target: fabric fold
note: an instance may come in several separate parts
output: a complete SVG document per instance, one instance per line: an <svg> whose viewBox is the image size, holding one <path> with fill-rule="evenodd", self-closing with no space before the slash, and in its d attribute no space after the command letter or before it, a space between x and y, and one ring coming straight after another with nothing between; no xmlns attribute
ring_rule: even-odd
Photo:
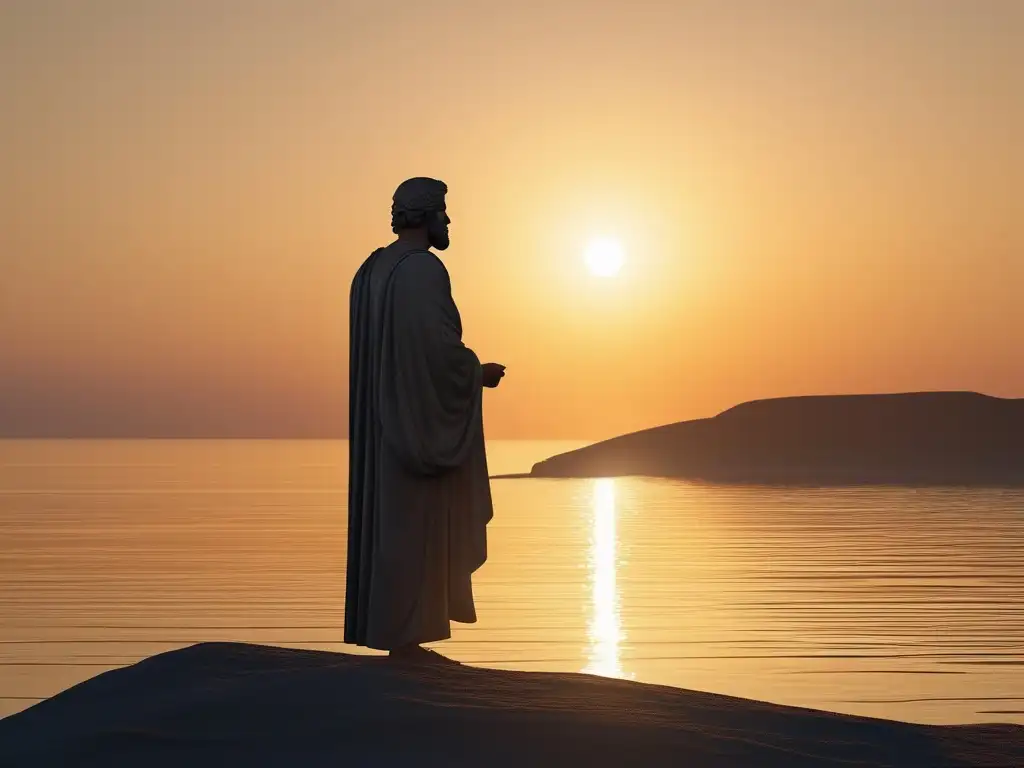
<svg viewBox="0 0 1024 768"><path fill-rule="evenodd" d="M344 642L386 650L414 643L421 644L450 637L450 621L475 622L471 577L486 559L486 526L493 515L482 423L482 370L477 355L462 343L462 325L445 265L429 251L404 248L400 241L373 253L356 272L350 295L350 392L348 549Z"/></svg>

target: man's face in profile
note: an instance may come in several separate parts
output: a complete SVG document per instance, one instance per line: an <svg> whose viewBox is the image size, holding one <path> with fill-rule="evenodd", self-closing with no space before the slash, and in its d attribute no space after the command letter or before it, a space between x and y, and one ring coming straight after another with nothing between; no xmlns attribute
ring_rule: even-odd
<svg viewBox="0 0 1024 768"><path fill-rule="evenodd" d="M446 250L449 246L449 225L451 221L445 210L441 210L434 216L429 219L427 230L429 242L432 247L441 251Z"/></svg>

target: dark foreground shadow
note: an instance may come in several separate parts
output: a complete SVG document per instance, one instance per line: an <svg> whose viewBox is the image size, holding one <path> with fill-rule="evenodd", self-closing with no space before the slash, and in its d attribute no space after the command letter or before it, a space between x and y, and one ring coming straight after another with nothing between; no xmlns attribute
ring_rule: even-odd
<svg viewBox="0 0 1024 768"><path fill-rule="evenodd" d="M0 723L0 765L7 766L420 766L658 766L662 765L794 767L809 766L987 766L1024 766L1024 727L1011 725L925 726L786 707L706 693L572 674L507 672L468 667L402 667L382 658L235 644L203 644L164 654L93 678Z"/></svg>

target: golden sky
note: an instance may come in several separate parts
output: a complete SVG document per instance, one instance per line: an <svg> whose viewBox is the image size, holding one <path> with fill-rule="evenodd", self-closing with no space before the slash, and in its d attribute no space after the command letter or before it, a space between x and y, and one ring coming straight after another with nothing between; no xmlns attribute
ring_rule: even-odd
<svg viewBox="0 0 1024 768"><path fill-rule="evenodd" d="M488 436L594 438L713 413L744 400L792 394L958 389L1024 397L1024 9L1019 0L619 0L434 0L427 2L296 0L5 0L0 12L0 433L342 435L347 425L347 302L350 277L372 249L389 241L389 196L402 178L428 174L448 182L453 245L445 255L470 344L484 359L506 363L509 375L486 403ZM585 244L597 235L616 237L627 250L626 265L615 279L590 276L581 260Z"/></svg>

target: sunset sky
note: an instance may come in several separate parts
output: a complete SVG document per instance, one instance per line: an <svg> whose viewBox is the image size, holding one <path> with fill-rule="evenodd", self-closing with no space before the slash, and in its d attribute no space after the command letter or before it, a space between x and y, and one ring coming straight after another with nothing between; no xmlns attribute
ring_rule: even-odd
<svg viewBox="0 0 1024 768"><path fill-rule="evenodd" d="M374 247L388 243L390 195L402 178L427 174L448 182L453 246L444 254L471 348L509 368L501 388L486 395L488 437L595 438L714 413L743 400L784 395L953 389L1024 398L1024 4L1015 0L630 0L435 0L424 2L297 0L4 0L0 19L0 435L334 436L347 428L348 289L354 271ZM599 235L622 243L627 259L616 277L595 277L584 264L585 245Z"/></svg>

